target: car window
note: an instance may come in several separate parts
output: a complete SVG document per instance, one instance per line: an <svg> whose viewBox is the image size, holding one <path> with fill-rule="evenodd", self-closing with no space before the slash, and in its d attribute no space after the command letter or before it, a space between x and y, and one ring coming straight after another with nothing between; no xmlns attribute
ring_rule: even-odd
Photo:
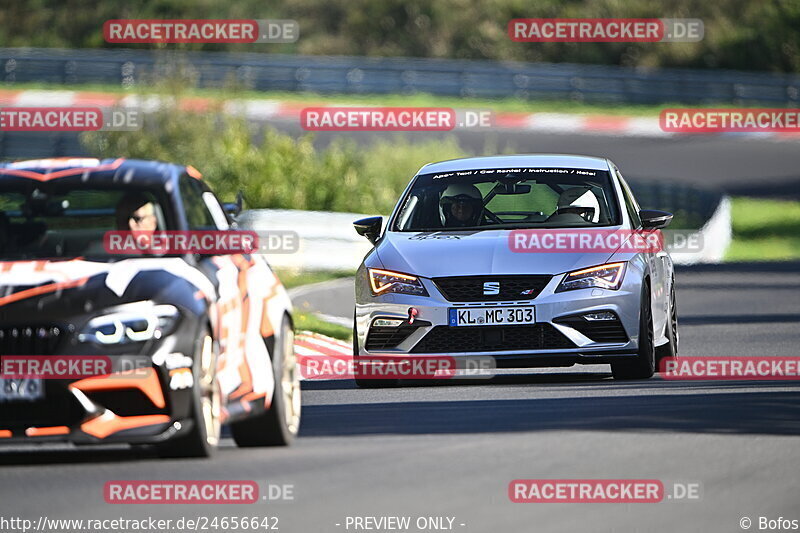
<svg viewBox="0 0 800 533"><path fill-rule="evenodd" d="M188 224L190 229L202 230L204 229L211 230L218 229L213 216L203 196L204 192L202 187L198 181L194 178L185 175L180 178L180 191Z"/></svg>
<svg viewBox="0 0 800 533"><path fill-rule="evenodd" d="M531 213L537 213L543 215L550 215L555 211L559 195L556 191L546 184L531 183L530 192L512 195L496 194L486 203L486 208L495 213L501 213L507 215L509 220L517 219L522 221ZM486 198L493 186L492 182L476 185Z"/></svg>
<svg viewBox="0 0 800 533"><path fill-rule="evenodd" d="M493 229L573 227L589 227L615 225L619 223L619 213L613 187L607 171L587 169L561 168L515 168L511 169L481 169L421 175L416 178L401 204L393 229L397 231L438 231L444 229Z"/></svg>
<svg viewBox="0 0 800 533"><path fill-rule="evenodd" d="M57 183L32 188L16 189L0 186L0 260L15 259L62 258L85 256L109 256L103 245L105 232L141 229L138 225L131 226L131 219L137 219L136 224L151 224L153 229L170 229L162 201L155 192L144 189L127 188L111 189L66 188Z"/></svg>

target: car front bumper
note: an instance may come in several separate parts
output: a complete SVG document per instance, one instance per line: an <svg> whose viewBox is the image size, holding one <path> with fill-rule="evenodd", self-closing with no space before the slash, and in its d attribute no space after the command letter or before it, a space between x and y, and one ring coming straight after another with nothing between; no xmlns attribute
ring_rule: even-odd
<svg viewBox="0 0 800 533"><path fill-rule="evenodd" d="M617 290L597 289L581 289L562 292L554 292L565 275L554 275L535 298L529 300L466 302L448 301L433 280L420 278L430 296L417 296L391 293L373 296L366 284L366 276L359 275L355 314L359 355L406 355L492 356L499 367L569 366L576 363L601 364L625 358L635 357L637 353L642 278L638 269L628 268L621 287ZM533 306L536 323L532 326L449 326L449 309L513 306ZM614 327L596 328L597 324L587 325L583 315L602 311L611 312L616 318ZM374 321L381 318L404 320L393 334L388 328L375 328ZM409 324L409 308L417 309L415 319Z"/></svg>

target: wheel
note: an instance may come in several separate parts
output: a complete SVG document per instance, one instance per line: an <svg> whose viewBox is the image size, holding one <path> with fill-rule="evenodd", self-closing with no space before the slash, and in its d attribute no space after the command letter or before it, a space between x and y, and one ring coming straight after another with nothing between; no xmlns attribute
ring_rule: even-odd
<svg viewBox="0 0 800 533"><path fill-rule="evenodd" d="M216 346L206 327L199 336L195 349L193 367L194 382L192 386L192 394L190 418L192 425L186 434L169 440L158 446L158 453L163 457L210 457L216 450L220 439L221 427L220 419L221 403L219 386L216 380L217 354Z"/></svg>
<svg viewBox="0 0 800 533"><path fill-rule="evenodd" d="M283 321L280 338L276 340L274 353L272 355L272 363L276 383L270 407L262 413L231 425L232 436L239 447L275 446L286 446L293 442L299 431L301 416L301 398L300 375L297 368L297 362L294 350L294 333L288 318Z"/></svg>
<svg viewBox="0 0 800 533"><path fill-rule="evenodd" d="M645 280L643 287L640 310L639 333L639 344L638 355L630 361L622 361L611 364L613 378L618 379L646 379L652 377L655 371L655 354L653 326L650 291L649 283Z"/></svg>
<svg viewBox="0 0 800 533"><path fill-rule="evenodd" d="M668 339L667 343L661 346L656 347L656 372L660 367L660 361L665 358L678 356L679 337L676 298L673 280L670 296L670 315L669 322L666 327L666 335Z"/></svg>
<svg viewBox="0 0 800 533"><path fill-rule="evenodd" d="M398 384L398 380L394 379L368 379L359 377L360 371L360 365L358 364L359 356L359 350L355 316L354 312L353 339L354 378L356 385L360 388L385 388L395 386Z"/></svg>

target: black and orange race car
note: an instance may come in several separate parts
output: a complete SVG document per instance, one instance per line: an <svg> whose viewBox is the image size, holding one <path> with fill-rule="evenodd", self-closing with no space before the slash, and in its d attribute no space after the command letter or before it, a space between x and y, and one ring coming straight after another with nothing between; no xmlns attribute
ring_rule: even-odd
<svg viewBox="0 0 800 533"><path fill-rule="evenodd" d="M300 424L300 384L295 360L291 302L283 286L260 253L117 253L107 247L107 232L126 230L178 232L232 232L230 221L241 205L221 204L194 167L140 160L52 159L0 164L0 366L14 358L60 358L101 356L114 363L106 374L61 379L61 375L14 375L0 368L0 443L58 440L82 444L117 442L155 445L164 456L207 456L218 446L222 424L229 424L234 441L241 446L287 445L295 438Z"/></svg>

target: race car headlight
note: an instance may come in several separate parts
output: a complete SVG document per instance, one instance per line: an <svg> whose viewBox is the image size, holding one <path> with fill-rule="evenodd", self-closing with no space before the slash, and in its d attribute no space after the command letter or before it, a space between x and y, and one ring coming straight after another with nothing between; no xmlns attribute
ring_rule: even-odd
<svg viewBox="0 0 800 533"><path fill-rule="evenodd" d="M428 296L428 293L420 281L418 277L395 272L377 269L368 269L370 284L373 295L389 293L396 293Z"/></svg>
<svg viewBox="0 0 800 533"><path fill-rule="evenodd" d="M138 302L133 304L127 304L116 308L114 312L93 318L79 334L78 339L82 342L93 342L104 345L142 342L154 339L159 339L171 333L174 329L179 317L179 312L175 306L169 305L153 305L148 302Z"/></svg>
<svg viewBox="0 0 800 533"><path fill-rule="evenodd" d="M625 270L625 263L612 263L571 272L567 274L558 287L555 292L561 292L571 290L589 288L597 288L613 290L619 289L621 285Z"/></svg>

